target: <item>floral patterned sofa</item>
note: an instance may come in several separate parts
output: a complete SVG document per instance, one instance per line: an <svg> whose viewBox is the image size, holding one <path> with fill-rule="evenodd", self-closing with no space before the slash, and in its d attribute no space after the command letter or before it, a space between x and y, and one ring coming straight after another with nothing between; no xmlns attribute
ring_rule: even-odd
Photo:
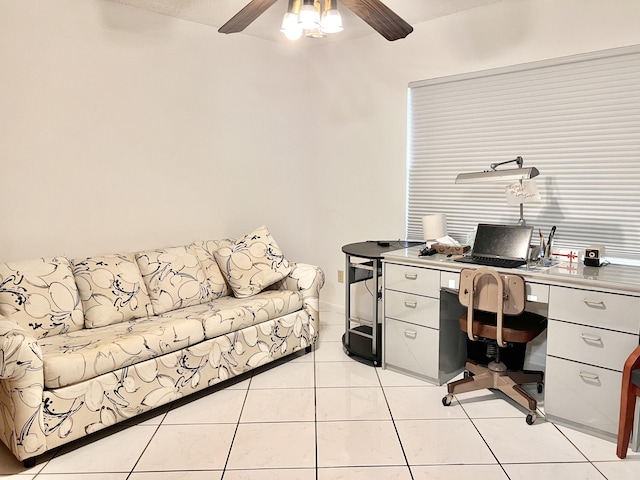
<svg viewBox="0 0 640 480"><path fill-rule="evenodd" d="M300 350L310 351L318 336L319 314L319 292L324 283L324 273L314 265L288 263L264 225L242 238L195 242L191 245L140 252L69 260L63 257L0 264L0 439L24 465L34 464L38 455L64 444Z"/></svg>

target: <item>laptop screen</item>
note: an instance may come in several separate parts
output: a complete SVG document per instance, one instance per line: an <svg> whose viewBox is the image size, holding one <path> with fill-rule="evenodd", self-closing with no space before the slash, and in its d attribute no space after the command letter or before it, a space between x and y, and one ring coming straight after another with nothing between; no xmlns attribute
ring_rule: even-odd
<svg viewBox="0 0 640 480"><path fill-rule="evenodd" d="M503 225L479 224L477 230L472 253L475 256L482 256L494 258L501 258L525 260L527 257L531 238L533 230L533 226L517 225Z"/></svg>

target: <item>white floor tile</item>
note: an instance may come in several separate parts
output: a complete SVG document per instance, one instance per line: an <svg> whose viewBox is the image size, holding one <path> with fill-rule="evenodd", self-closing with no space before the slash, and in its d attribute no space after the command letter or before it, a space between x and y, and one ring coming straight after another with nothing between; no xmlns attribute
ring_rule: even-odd
<svg viewBox="0 0 640 480"><path fill-rule="evenodd" d="M45 463L41 463L30 469L25 469L22 462L18 461L5 445L0 442L0 476L16 474L20 474L19 480L30 480L30 475L34 475L40 471L43 467Z"/></svg>
<svg viewBox="0 0 640 480"><path fill-rule="evenodd" d="M134 471L203 470L212 470L224 468L225 463L236 427L234 424L201 424L197 425L161 425L136 466Z"/></svg>
<svg viewBox="0 0 640 480"><path fill-rule="evenodd" d="M412 466L413 480L466 480L473 479L508 480L509 478L499 465L437 465L433 466ZM544 476L537 480L548 480Z"/></svg>
<svg viewBox="0 0 640 480"><path fill-rule="evenodd" d="M223 472L222 470L207 470L205 471L181 471L159 472L136 472L132 473L128 480L221 480ZM75 479L67 477L65 480L73 480ZM42 480L49 480L47 477Z"/></svg>
<svg viewBox="0 0 640 480"><path fill-rule="evenodd" d="M316 364L316 387L354 387L379 386L379 382L374 368L354 360L350 362L325 362Z"/></svg>
<svg viewBox="0 0 640 480"><path fill-rule="evenodd" d="M220 384L220 387L226 389L226 390L233 389L248 390L251 380L252 373L250 372L247 374L245 374L236 378L230 379L230 382L228 386L224 386L223 387L224 383Z"/></svg>
<svg viewBox="0 0 640 480"><path fill-rule="evenodd" d="M482 436L498 459L499 463L528 463L533 462L548 463L571 462L585 462L585 458L571 442L552 424L543 420L539 420L533 425L528 425L523 418L497 418L495 419L477 419L473 421Z"/></svg>
<svg viewBox="0 0 640 480"><path fill-rule="evenodd" d="M315 468L303 469L266 469L247 470L227 470L224 475L224 480L316 480L316 473Z"/></svg>
<svg viewBox="0 0 640 480"><path fill-rule="evenodd" d="M130 426L105 437L93 436L82 440L82 446L72 444L60 450L60 454L49 461L42 469L42 473L109 473L130 472L158 428L154 426Z"/></svg>
<svg viewBox="0 0 640 480"><path fill-rule="evenodd" d="M207 395L193 400L180 402L180 405L174 406L167 414L162 425L191 424L224 423L237 423L239 419L245 397L248 393L244 390L233 389L229 390L223 389L224 390L214 391Z"/></svg>
<svg viewBox="0 0 640 480"><path fill-rule="evenodd" d="M516 402L501 392L496 390L483 389L477 391L458 394L452 404L460 404L470 418L493 418L500 417L521 418L526 419L528 412Z"/></svg>
<svg viewBox="0 0 640 480"><path fill-rule="evenodd" d="M392 416L395 420L408 419L433 419L456 418L467 418L467 416L459 404L453 403L449 406L445 407L442 403L442 399L447 393L446 387L430 387L417 386L413 387L384 387L384 391L391 411Z"/></svg>
<svg viewBox="0 0 640 480"><path fill-rule="evenodd" d="M511 480L565 480L569 479L592 480L604 480L604 477L591 463L549 463L515 464L503 464L504 468ZM618 477L609 477L612 479L618 479Z"/></svg>
<svg viewBox="0 0 640 480"><path fill-rule="evenodd" d="M413 480L408 467L373 467L364 467L320 468L318 471L318 480Z"/></svg>
<svg viewBox="0 0 640 480"><path fill-rule="evenodd" d="M376 368L376 372L383 387L390 386L435 386L423 380L396 372L388 369Z"/></svg>
<svg viewBox="0 0 640 480"><path fill-rule="evenodd" d="M317 423L318 467L359 466L392 465L400 466L406 464L392 421L342 421L340 422L321 422Z"/></svg>
<svg viewBox="0 0 640 480"><path fill-rule="evenodd" d="M314 385L314 364L306 362L286 362L274 366L274 367L256 374L252 377L250 389L256 389L260 388L264 389L283 388L312 388Z"/></svg>
<svg viewBox="0 0 640 480"><path fill-rule="evenodd" d="M351 362L355 361L345 353L342 342L328 341L322 341L317 344L315 352L315 362L331 362L336 361Z"/></svg>
<svg viewBox="0 0 640 480"><path fill-rule="evenodd" d="M305 389L250 389L245 402L240 421L243 423L254 422L277 422L300 421L308 421L313 422L315 419L315 403L314 390L310 388Z"/></svg>
<svg viewBox="0 0 640 480"><path fill-rule="evenodd" d="M603 439L563 426L558 426L557 428L584 454L587 459L591 461L619 461L616 452L617 446L615 442ZM640 461L640 453L629 450L627 457L629 459L633 458Z"/></svg>
<svg viewBox="0 0 640 480"><path fill-rule="evenodd" d="M315 424L311 422L296 422L292 423L261 423L239 424L229 458L227 468L234 470L238 469L287 468L306 468L315 467L315 453L316 449L315 434Z"/></svg>
<svg viewBox="0 0 640 480"><path fill-rule="evenodd" d="M407 458L410 465L457 464L497 464L497 461L469 419L448 419L446 420L400 420L395 422Z"/></svg>
<svg viewBox="0 0 640 480"><path fill-rule="evenodd" d="M84 473L80 475L75 475L67 473L53 474L41 474L36 478L43 480L73 480L77 478L79 480L127 480L129 478L129 473L124 472L122 473ZM8 477L11 478L15 478L15 480L26 480L33 477L20 475L15 477Z"/></svg>
<svg viewBox="0 0 640 480"><path fill-rule="evenodd" d="M361 387L357 388L320 388L316 390L317 421L357 420L391 420L391 418L385 397L380 387Z"/></svg>
<svg viewBox="0 0 640 480"><path fill-rule="evenodd" d="M625 459L612 462L595 462L594 465L608 480L637 480L640 476L640 461L636 458L631 459L627 458Z"/></svg>
<svg viewBox="0 0 640 480"><path fill-rule="evenodd" d="M326 324L324 325L321 323L319 334L320 341L331 341L333 342L340 341L340 343L345 332L345 326L344 321L340 324Z"/></svg>
<svg viewBox="0 0 640 480"><path fill-rule="evenodd" d="M345 316L344 312L341 312L329 310L324 310L324 309L320 311L320 322L321 326L324 325L341 325L343 328L345 325Z"/></svg>

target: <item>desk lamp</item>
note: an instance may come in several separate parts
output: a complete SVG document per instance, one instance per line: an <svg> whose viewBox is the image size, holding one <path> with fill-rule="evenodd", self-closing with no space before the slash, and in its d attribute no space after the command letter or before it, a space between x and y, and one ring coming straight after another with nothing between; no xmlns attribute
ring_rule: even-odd
<svg viewBox="0 0 640 480"><path fill-rule="evenodd" d="M428 247L431 248L431 246L435 241L435 240L444 236L447 234L446 225L446 215L441 213L436 214L431 214L422 217L423 231L423 237Z"/></svg>
<svg viewBox="0 0 640 480"><path fill-rule="evenodd" d="M537 199L537 188L535 188L535 184L528 187L522 181L531 179L539 175L538 169L534 167L523 168L523 158L519 156L514 159L502 162L494 163L490 165L490 170L486 170L482 172L462 173L456 177L455 183L474 183L504 181L519 181L519 188L510 188L512 195L518 196L518 201L513 203L519 203L520 211L520 216L518 224L525 225L526 223L523 216L523 204ZM518 168L513 168L498 170L497 167L510 163L516 163ZM534 190L535 194L524 193Z"/></svg>

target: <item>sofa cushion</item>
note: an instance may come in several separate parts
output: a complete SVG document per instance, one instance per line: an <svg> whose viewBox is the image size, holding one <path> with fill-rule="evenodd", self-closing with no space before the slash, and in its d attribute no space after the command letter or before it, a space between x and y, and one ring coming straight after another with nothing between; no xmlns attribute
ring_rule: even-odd
<svg viewBox="0 0 640 480"><path fill-rule="evenodd" d="M148 251L136 254L136 259L149 294L155 315L179 308L203 303L212 300L205 278L205 274L192 246L182 246Z"/></svg>
<svg viewBox="0 0 640 480"><path fill-rule="evenodd" d="M84 323L82 307L77 288L68 259L61 256L0 264L0 314L10 317L38 339L82 329Z"/></svg>
<svg viewBox="0 0 640 480"><path fill-rule="evenodd" d="M221 297L209 303L173 311L161 315L162 318L168 318L177 319L181 318L196 319L202 322L205 334L205 338L209 339L269 320L277 318L302 309L303 302L301 292L297 291L277 290L271 290L262 292L249 298L236 298L232 296Z"/></svg>
<svg viewBox="0 0 640 480"><path fill-rule="evenodd" d="M98 328L82 330L47 338L39 342L43 355L45 388L57 388L73 384L171 352L199 343L204 339L204 335L201 321L195 319L148 317Z"/></svg>
<svg viewBox="0 0 640 480"><path fill-rule="evenodd" d="M191 244L200 262L205 274L212 300L232 293L214 257L214 252L221 246L227 246L233 243L233 240L211 240L207 241L197 241Z"/></svg>
<svg viewBox="0 0 640 480"><path fill-rule="evenodd" d="M249 297L287 276L292 268L268 230L266 226L262 226L254 231L237 240L231 245L219 248L214 253L215 258L232 290L235 296L239 298Z"/></svg>
<svg viewBox="0 0 640 480"><path fill-rule="evenodd" d="M94 328L142 317L153 315L150 299L133 254L123 254L120 255L99 256L72 261L74 277L82 300L86 328Z"/></svg>

